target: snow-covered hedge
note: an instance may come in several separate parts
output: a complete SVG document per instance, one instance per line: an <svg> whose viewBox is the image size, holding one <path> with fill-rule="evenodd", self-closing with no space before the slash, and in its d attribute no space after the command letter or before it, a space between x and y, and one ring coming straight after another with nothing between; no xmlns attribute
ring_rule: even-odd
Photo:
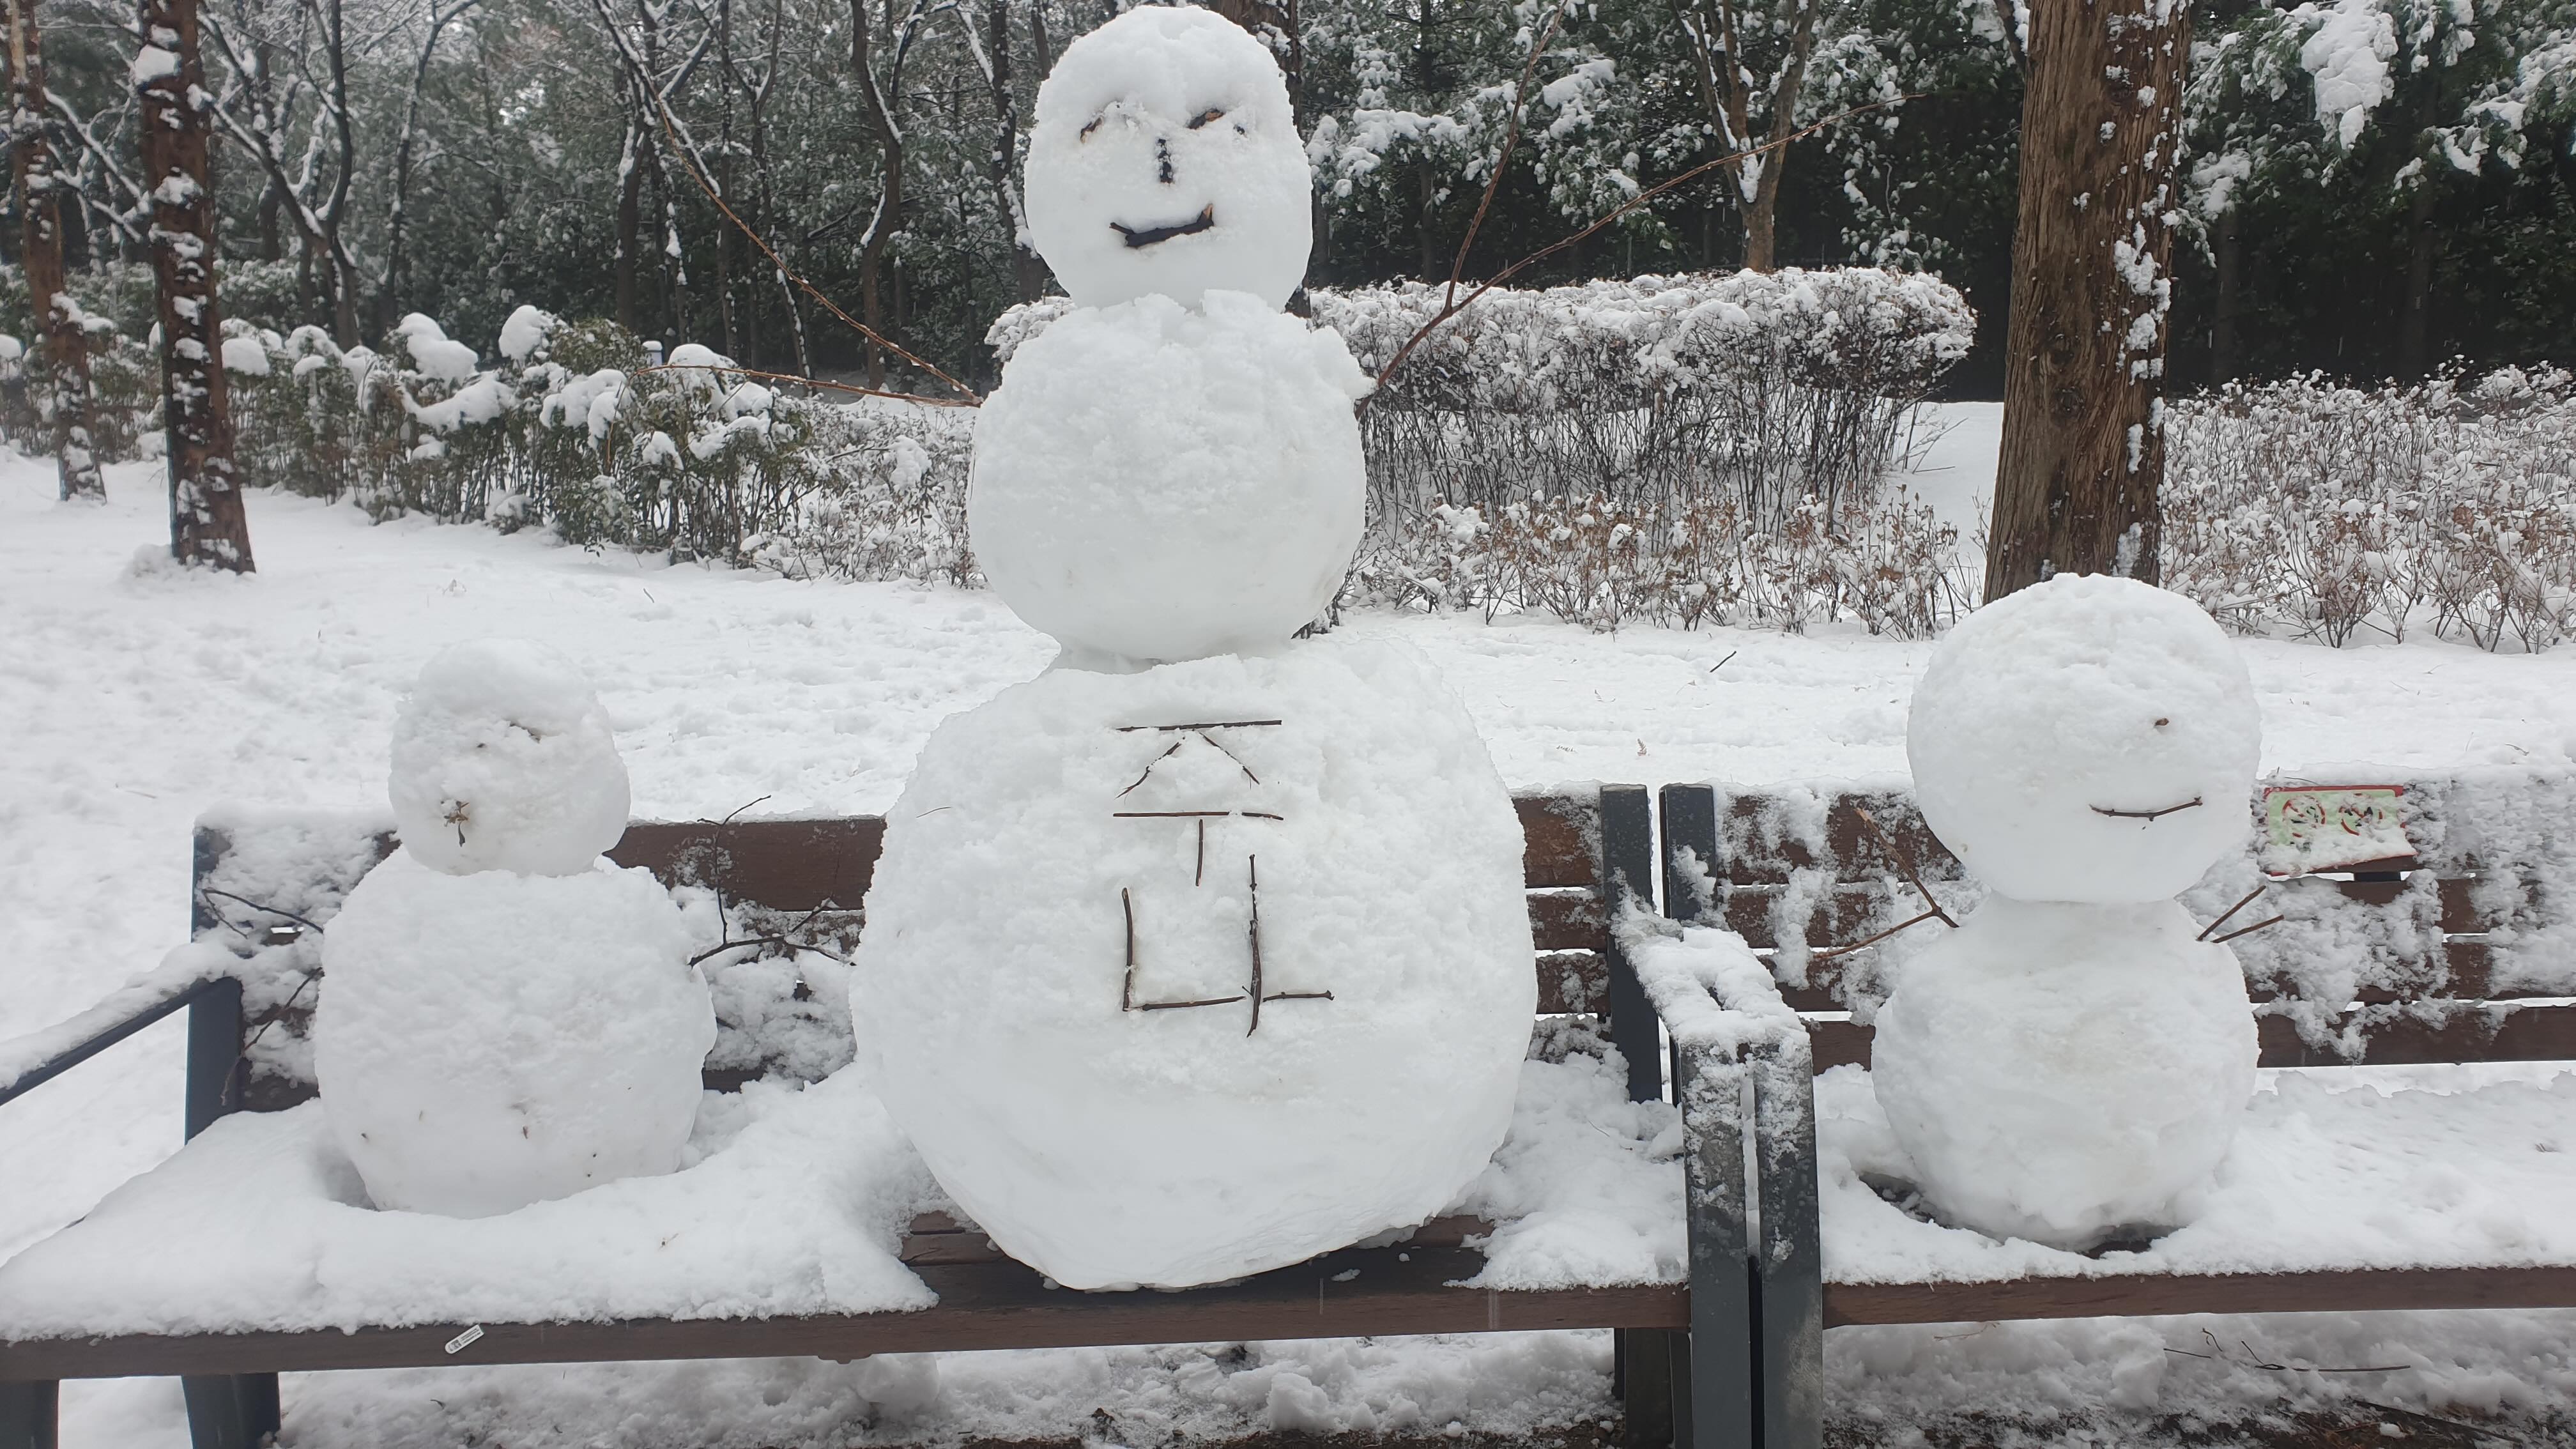
<svg viewBox="0 0 2576 1449"><path fill-rule="evenodd" d="M607 322L571 324L523 306L498 338L499 367L483 368L476 351L417 313L403 319L383 350L338 347L318 328L279 333L228 323L224 359L234 392L238 456L249 481L324 497L351 496L378 516L419 513L446 520L547 527L569 542L656 549L673 555L861 576L968 579L961 519L966 430L926 409L838 405L768 388L705 347L685 344L654 366L641 340Z"/></svg>
<svg viewBox="0 0 2576 1449"><path fill-rule="evenodd" d="M2505 369L2473 381L2450 376L2415 385L2361 389L2312 376L2219 391L2170 407L2163 533L2163 581L2242 630L2284 630L2340 645L2366 630L2394 639L2416 627L2490 648L2546 649L2576 633L2576 373Z"/></svg>

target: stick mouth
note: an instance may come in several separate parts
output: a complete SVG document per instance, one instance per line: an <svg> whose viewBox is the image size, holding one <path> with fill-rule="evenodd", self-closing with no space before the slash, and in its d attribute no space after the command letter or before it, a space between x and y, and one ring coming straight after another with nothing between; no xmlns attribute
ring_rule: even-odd
<svg viewBox="0 0 2576 1449"><path fill-rule="evenodd" d="M2096 813L2107 817L2123 819L2133 819L2151 823L2164 816L2199 807L2204 803L2201 798L2195 797L2187 801L2157 809L2143 810L2125 810L2096 805L2089 807Z"/></svg>
<svg viewBox="0 0 2576 1449"><path fill-rule="evenodd" d="M1129 249L1143 249L1177 237L1206 232L1214 227L1213 208L1211 203L1196 218L1184 223L1141 229L1136 229L1119 222L1110 222L1112 229L1119 233Z"/></svg>

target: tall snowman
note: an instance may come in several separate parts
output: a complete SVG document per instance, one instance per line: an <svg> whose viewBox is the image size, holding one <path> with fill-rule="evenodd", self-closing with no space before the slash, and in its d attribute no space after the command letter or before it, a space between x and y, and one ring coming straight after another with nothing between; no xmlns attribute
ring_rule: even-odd
<svg viewBox="0 0 2576 1449"><path fill-rule="evenodd" d="M1933 1207L1958 1225L2073 1249L2183 1223L2228 1150L2255 1079L2258 1044L2241 968L2228 947L2201 941L2198 923L2174 900L2248 833L2260 723L2247 671L2218 625L2187 599L2128 578L2061 575L1976 610L1941 643L1913 696L1907 747L1924 820L1990 893L1961 926L1907 961L1877 1019L1872 1071L1876 1094Z"/></svg>
<svg viewBox="0 0 2576 1449"><path fill-rule="evenodd" d="M1309 175L1276 62L1252 37L1208 11L1154 7L1131 10L1070 45L1040 90L1027 177L1031 235L1078 305L1017 351L979 418L969 520L978 560L999 596L1063 647L1050 671L939 727L890 817L854 978L853 1009L884 1100L949 1194L1002 1248L1068 1287L1185 1286L1253 1274L1429 1218L1453 1201L1504 1136L1535 1004L1517 817L1466 713L1419 654L1395 645L1291 639L1327 605L1360 535L1364 474L1352 404L1368 387L1338 336L1281 313L1309 252Z"/></svg>
<svg viewBox="0 0 2576 1449"><path fill-rule="evenodd" d="M629 782L598 700L575 667L557 651L526 641L490 640L450 647L428 662L395 720L389 792L403 845L362 879L328 927L314 1036L316 1073L326 1122L378 1207L472 1217L498 1214L618 1178L672 1171L693 1127L715 1023L705 982L689 960L692 937L669 893L644 869L621 870L601 856L626 830Z"/></svg>

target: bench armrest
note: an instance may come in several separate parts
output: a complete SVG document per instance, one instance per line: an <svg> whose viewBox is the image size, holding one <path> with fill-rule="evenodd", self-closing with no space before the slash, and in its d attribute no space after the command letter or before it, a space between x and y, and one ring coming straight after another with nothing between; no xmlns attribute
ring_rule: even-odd
<svg viewBox="0 0 2576 1449"><path fill-rule="evenodd" d="M1683 1116L1689 1249L1692 1265L1693 1346L1751 1338L1742 1393L1769 1444L1812 1444L1821 1432L1823 1302L1812 1053L1804 1021L1785 1001L1767 966L1730 930L1678 926L1630 906L1617 922L1622 948L1672 1041L1674 1098Z"/></svg>
<svg viewBox="0 0 2576 1449"><path fill-rule="evenodd" d="M230 974L238 959L217 945L196 942L172 951L157 968L135 979L87 1009L55 1025L0 1042L0 1104L7 1103L185 1007L190 1017L185 1109L186 1133L191 1137L239 1103L235 1068L240 1059L241 985Z"/></svg>

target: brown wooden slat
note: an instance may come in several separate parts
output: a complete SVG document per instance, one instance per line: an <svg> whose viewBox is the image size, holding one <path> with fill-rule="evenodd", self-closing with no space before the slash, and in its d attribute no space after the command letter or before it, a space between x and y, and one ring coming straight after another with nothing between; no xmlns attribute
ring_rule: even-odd
<svg viewBox="0 0 2576 1449"><path fill-rule="evenodd" d="M917 1216L897 1255L907 1265L1008 1262L1007 1255L981 1231L961 1226L943 1212ZM1452 1249L1462 1247L1466 1238L1493 1232L1493 1224L1472 1216L1459 1215L1432 1219L1418 1227L1398 1246L1401 1251L1420 1249Z"/></svg>
<svg viewBox="0 0 2576 1449"><path fill-rule="evenodd" d="M1956 879L1963 873L1955 858L1927 828L1908 795L1886 793L1839 795L1827 805L1825 837L1841 879L1859 881L1902 872L1900 863L1860 821L1859 812L1865 808L1882 829L1910 852L1925 880ZM1801 841L1784 840L1774 848L1762 846L1752 827L1769 804L1768 796L1737 796L1728 804L1729 834L1754 842L1744 852L1729 854L1727 876L1736 885L1775 885L1787 883L1790 870L1814 867L1813 853Z"/></svg>
<svg viewBox="0 0 2576 1449"><path fill-rule="evenodd" d="M1551 795L1516 796L1513 801L1525 836L1525 884L1531 888L1599 885L1596 849L1599 832L1597 799Z"/></svg>
<svg viewBox="0 0 2576 1449"><path fill-rule="evenodd" d="M762 1357L824 1357L844 1360L879 1353L1609 1327L1675 1329L1687 1326L1687 1288L1673 1285L1518 1293L1449 1287L1480 1269L1482 1255L1465 1248L1348 1250L1231 1285L1182 1291L1096 1294L1046 1288L1036 1273L1016 1263L926 1265L916 1271L941 1302L921 1312L750 1320L648 1321L533 1325L485 1324L483 1336L454 1356L443 1349L467 1324L409 1328L44 1340L0 1344L0 1381L485 1364Z"/></svg>
<svg viewBox="0 0 2576 1449"><path fill-rule="evenodd" d="M2503 1014L2467 1010L2438 1025L2401 1016L2369 1027L2365 1054L2356 1061L2328 1048L2311 1048L2298 1034L2294 1022L2283 1016L2258 1017L2262 1067L2446 1064L2468 1062L2576 1060L2576 1005L2523 1006ZM1845 1064L1867 1065L1873 1029L1847 1021L1809 1021L1811 1047L1817 1072Z"/></svg>
<svg viewBox="0 0 2576 1449"><path fill-rule="evenodd" d="M1540 950L1605 950L1608 943L1608 923L1598 896L1590 891L1533 891L1527 896L1535 947Z"/></svg>
<svg viewBox="0 0 2576 1449"><path fill-rule="evenodd" d="M1537 957L1539 1014L1599 1013L1608 1010L1608 969L1603 954L1591 951L1552 951Z"/></svg>
<svg viewBox="0 0 2576 1449"><path fill-rule="evenodd" d="M2156 1275L1929 1284L1825 1284L1825 1326L1994 1321L2069 1317L2550 1307L2576 1307L2576 1266L2359 1270L2276 1274Z"/></svg>
<svg viewBox="0 0 2576 1449"><path fill-rule="evenodd" d="M729 900L749 900L777 910L810 910L829 901L843 908L858 908L870 883L885 829L879 817L862 816L826 819L717 822L633 822L609 856L623 867L645 866L667 884L693 884L721 888Z"/></svg>

